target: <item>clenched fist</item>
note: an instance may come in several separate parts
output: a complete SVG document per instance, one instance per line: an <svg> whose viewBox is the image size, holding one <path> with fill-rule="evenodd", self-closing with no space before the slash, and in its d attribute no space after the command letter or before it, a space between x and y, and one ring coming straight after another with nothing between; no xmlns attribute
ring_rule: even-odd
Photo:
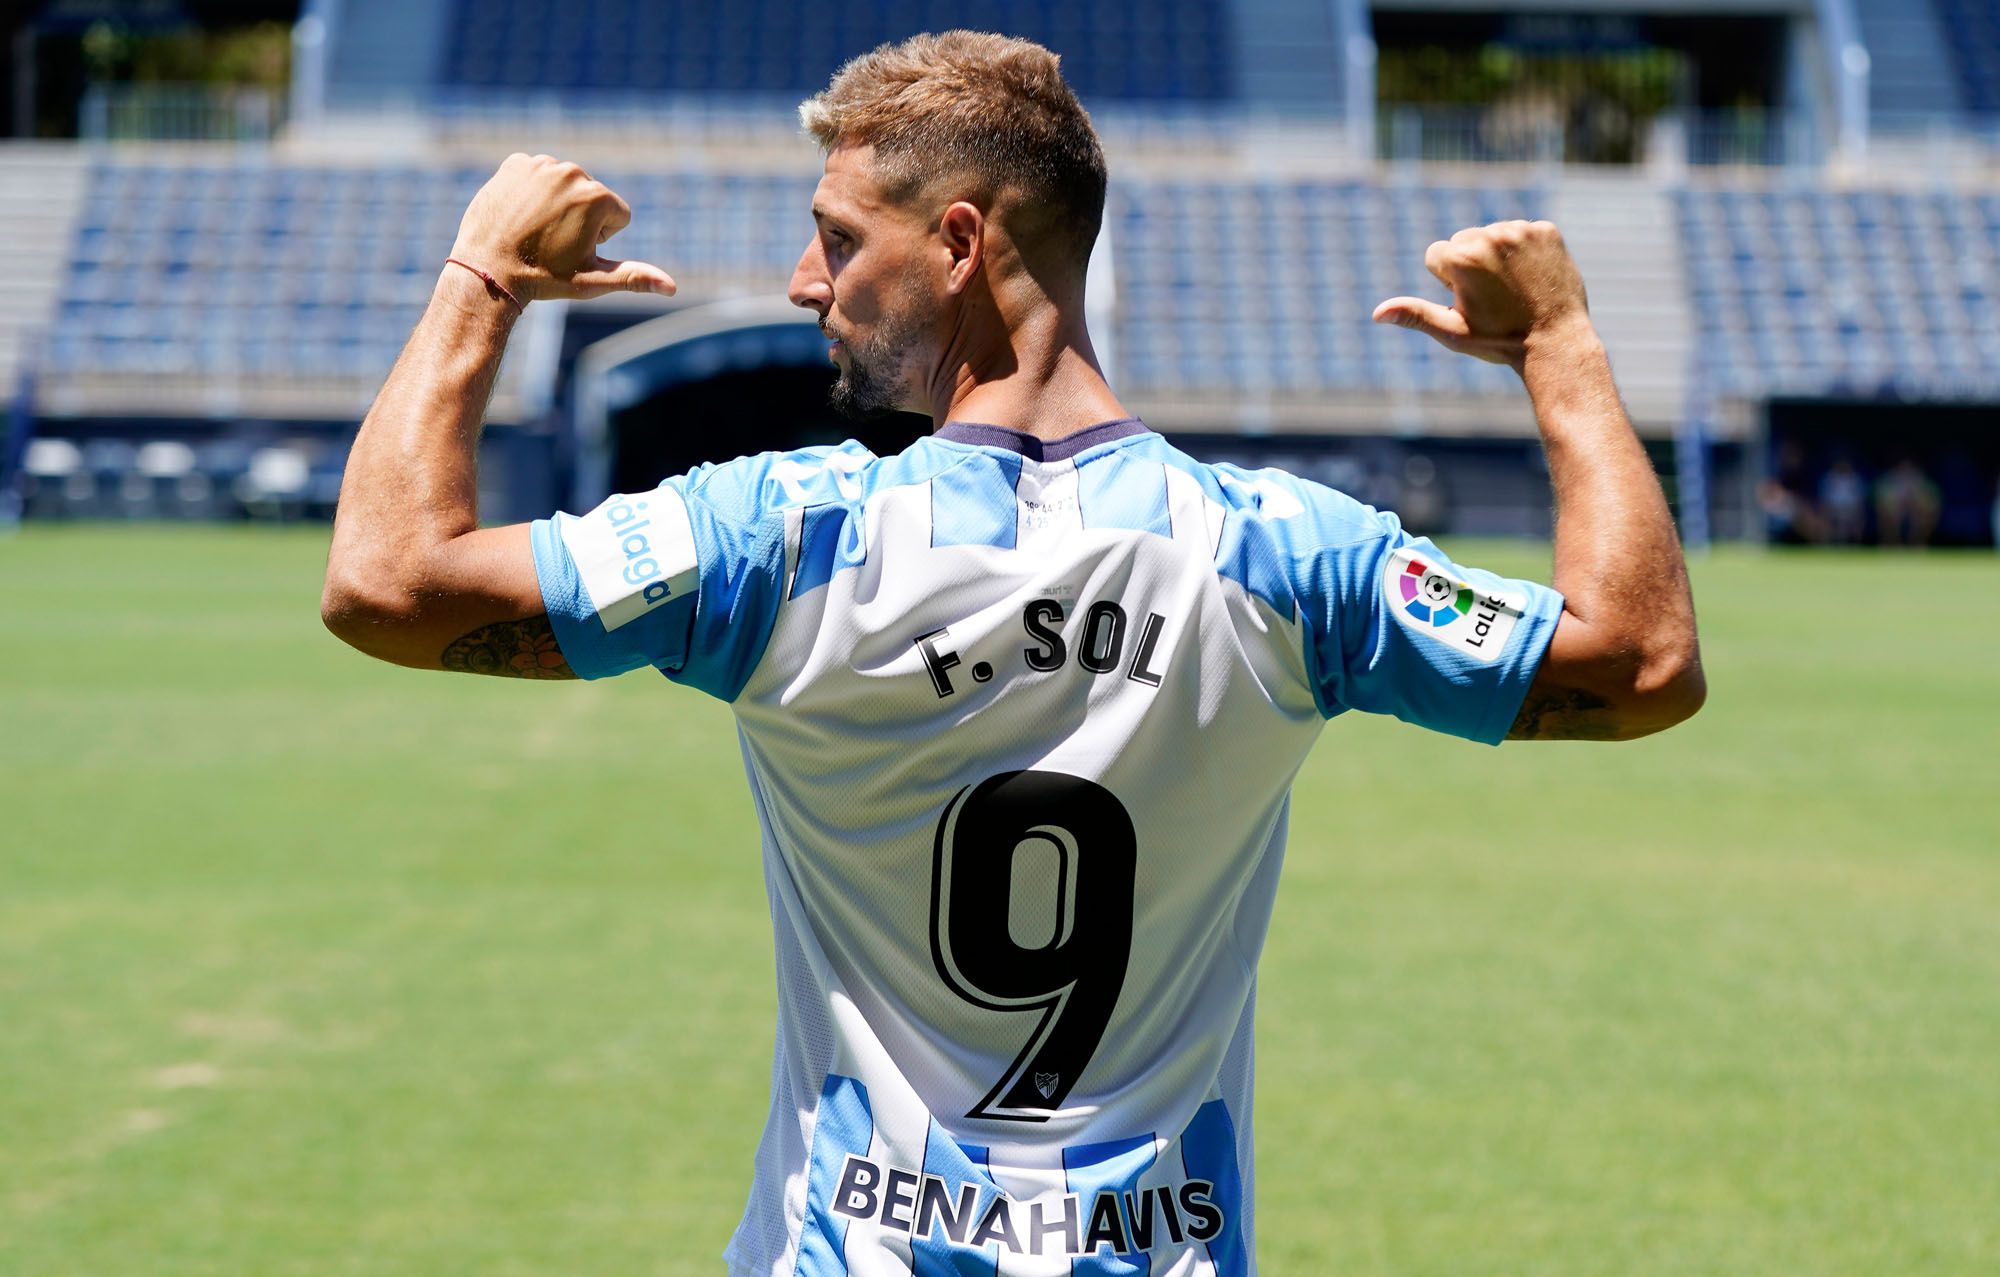
<svg viewBox="0 0 2000 1277"><path fill-rule="evenodd" d="M1451 307L1412 297L1395 297L1378 304L1372 316L1377 323L1392 323L1424 332L1451 350L1521 369L1530 336L1589 325L1584 285L1556 227L1551 222L1517 220L1461 230L1448 241L1433 242L1425 253L1425 266L1454 293Z"/></svg>
<svg viewBox="0 0 2000 1277"><path fill-rule="evenodd" d="M516 153L509 156L473 198L464 215L451 256L489 272L522 303L538 299L586 299L619 290L672 296L678 286L661 268L644 262L608 259L597 254L598 245L629 224L632 215L625 201L574 163Z"/></svg>

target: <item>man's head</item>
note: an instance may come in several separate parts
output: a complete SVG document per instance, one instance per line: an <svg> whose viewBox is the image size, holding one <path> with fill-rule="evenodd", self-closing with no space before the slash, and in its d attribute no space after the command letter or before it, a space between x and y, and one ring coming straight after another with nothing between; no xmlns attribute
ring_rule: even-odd
<svg viewBox="0 0 2000 1277"><path fill-rule="evenodd" d="M800 105L801 121L827 153L826 169L813 203L817 230L795 269L789 296L818 314L842 373L833 395L837 406L856 413L930 406L931 379L948 348L990 344L1038 306L1080 309L1085 269L1102 220L1107 173L1101 147L1084 110L1059 73L1056 56L1032 41L954 30L883 46L842 66L826 90Z"/></svg>

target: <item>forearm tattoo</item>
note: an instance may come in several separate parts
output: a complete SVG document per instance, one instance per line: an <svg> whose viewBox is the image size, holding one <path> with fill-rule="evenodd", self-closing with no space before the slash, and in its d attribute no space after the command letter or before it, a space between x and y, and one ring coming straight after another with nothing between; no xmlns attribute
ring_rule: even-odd
<svg viewBox="0 0 2000 1277"><path fill-rule="evenodd" d="M441 652L440 663L444 670L527 679L572 679L577 678L559 649L548 617L544 614L518 620L497 622L475 630L453 641Z"/></svg>
<svg viewBox="0 0 2000 1277"><path fill-rule="evenodd" d="M1530 690L1508 734L1509 740L1618 740L1618 727L1609 702L1595 693L1577 689L1554 688L1543 691Z"/></svg>

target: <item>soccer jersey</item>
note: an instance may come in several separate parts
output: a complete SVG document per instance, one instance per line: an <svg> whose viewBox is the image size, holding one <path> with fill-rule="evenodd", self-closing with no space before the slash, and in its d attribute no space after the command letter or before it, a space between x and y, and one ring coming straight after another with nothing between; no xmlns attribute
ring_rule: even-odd
<svg viewBox="0 0 2000 1277"><path fill-rule="evenodd" d="M725 1256L736 1277L1243 1276L1255 1273L1250 1109L1255 975L1286 838L1290 782L1327 720L1348 710L1379 712L1481 742L1504 738L1556 625L1562 599L1546 587L1459 567L1389 516L1287 472L1198 463L1137 422L1119 420L1050 443L990 426L950 424L898 455L877 458L855 444L741 458L533 525L536 570L556 635L572 669L593 678L649 666L732 704L757 815L777 949L778 1015L771 1104L744 1216Z"/></svg>

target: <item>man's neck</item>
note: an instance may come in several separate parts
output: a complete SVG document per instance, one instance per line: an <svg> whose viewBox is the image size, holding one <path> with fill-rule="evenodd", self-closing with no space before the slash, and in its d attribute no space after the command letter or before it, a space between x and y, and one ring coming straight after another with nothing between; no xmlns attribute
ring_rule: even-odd
<svg viewBox="0 0 2000 1277"><path fill-rule="evenodd" d="M947 380L935 390L931 412L934 430L953 420L1006 427L1045 440L1059 439L1098 423L1131 416L1108 385L1081 322L1067 323L1051 311L1045 323L1023 323L1008 330L996 328L996 337L988 343L954 342Z"/></svg>

